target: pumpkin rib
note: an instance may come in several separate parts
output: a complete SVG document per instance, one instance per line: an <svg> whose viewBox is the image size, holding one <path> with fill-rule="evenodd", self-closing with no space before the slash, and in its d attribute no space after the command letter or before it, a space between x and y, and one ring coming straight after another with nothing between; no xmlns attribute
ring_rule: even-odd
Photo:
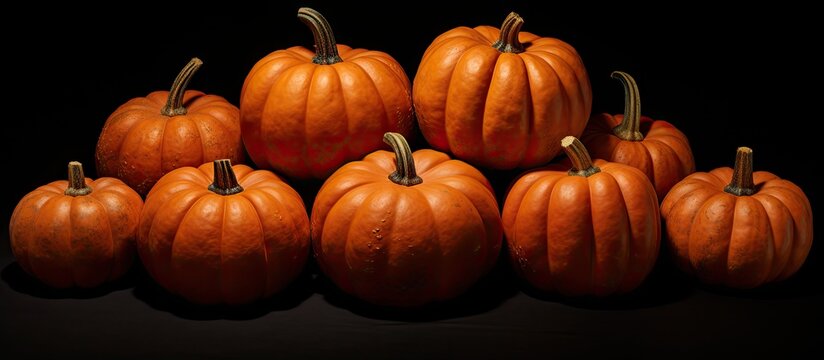
<svg viewBox="0 0 824 360"><path fill-rule="evenodd" d="M356 61L350 61L349 63L353 64L357 68L366 75L366 77L371 81L368 81L374 91L374 97L378 99L384 111L382 119L382 124L381 128L391 128L390 123L391 120L390 113L388 112L386 103L380 91L374 81L372 74L367 71L361 64ZM350 154L346 157L349 159L355 154Z"/></svg>
<svg viewBox="0 0 824 360"><path fill-rule="evenodd" d="M772 264L768 267L769 271L765 282L771 282L776 281L781 274L786 268L790 262L793 239L795 235L795 226L790 209L779 198L767 193L759 192L753 195L753 199L757 200L764 209L768 217L768 222L773 238L772 246L774 255ZM775 244L778 238L776 235L776 229L773 225L774 213L767 208L768 206L783 214L780 215L793 221L789 229L792 234L783 239L782 244L786 249L782 251ZM779 259L779 255L783 255L783 259ZM779 266L775 266L777 261L779 261ZM767 207L767 201L769 204Z"/></svg>
<svg viewBox="0 0 824 360"><path fill-rule="evenodd" d="M454 125L450 126L450 122L454 122L454 119L448 115L448 110L450 102L450 93L449 89L454 89L452 85L456 80L456 76L457 72L455 71L466 55L470 53L471 50L484 45L478 44L465 48L454 62L447 85L447 90L446 95L443 99L444 103L442 108L443 110L443 130L444 138L446 141L446 147L454 153L455 152L452 137L448 135L449 129L454 127ZM482 107L480 116L478 117L482 125L485 114L485 107ZM485 84L487 97L491 83ZM494 71L490 79L494 79ZM483 147L482 137L480 143Z"/></svg>
<svg viewBox="0 0 824 360"><path fill-rule="evenodd" d="M799 240L798 236L793 236L790 252L790 257L786 268L781 271L777 279L783 280L799 270L807 256L811 247L813 238L812 221L803 228L810 228L809 237L805 237ZM783 204L790 203L804 204L804 212L812 219L811 209L808 199L800 193L795 191L794 189L775 186L763 186L757 194L770 194L780 199ZM789 207L790 213L790 217L793 222L793 233L805 234L797 216ZM798 243L803 240L804 242L799 249ZM799 257L799 253L805 254ZM782 179L782 182L787 181ZM772 193L778 193L773 195Z"/></svg>
<svg viewBox="0 0 824 360"><path fill-rule="evenodd" d="M489 250L487 246L481 246L484 245L488 245L488 235L486 226L482 226L487 223L483 220L485 220L478 209L478 206L469 196L459 189L451 185L444 183L442 178L441 180L435 183L430 183L429 186L435 187L442 186L450 189L457 194L456 196L465 200L469 204L471 204L470 209L474 215L477 223L482 225L481 228L483 231L483 236L478 239L478 241L483 244L477 246L484 250L484 255L480 257L483 261L482 264L486 267ZM419 192L423 195L422 191L419 188ZM467 184L471 184L473 182L466 182ZM429 208L432 208L431 203Z"/></svg>
<svg viewBox="0 0 824 360"><path fill-rule="evenodd" d="M540 260L546 259L546 266L538 269L539 271L547 273L545 277L548 283L536 283L534 284L546 291L553 289L556 285L552 273L552 261L549 252L548 240L550 235L548 226L549 222L549 202L553 193L557 187L557 183L563 177L550 175L538 177L519 198L520 202L514 222L515 226L527 226L532 229L533 224L523 225L521 218L524 216L530 216L534 215L524 210L524 208L528 202L523 200L528 199L542 199L540 206L537 206L543 214L544 221L538 222L542 227L540 234L542 238L535 245L543 247L544 253L539 255ZM516 246L522 246L521 241L515 235L521 233L516 227L513 232L512 242L516 243ZM519 258L518 264L521 268L526 265L534 269L536 265L531 263L525 258L523 264ZM547 193L545 197L536 195L539 186L545 182L548 183L542 187L546 188L541 194Z"/></svg>
<svg viewBox="0 0 824 360"><path fill-rule="evenodd" d="M52 282L53 279L48 279L48 275L51 269L42 267L45 265L41 259L29 257L29 262L33 274L39 278L43 278L48 285L58 287L68 287L75 283L72 269L72 265L67 258L66 254L72 254L71 248L70 237L66 237L65 241L59 242L52 237L58 237L64 234L52 234L48 240L54 241L53 245L58 246L62 248L59 255L50 260L52 267L59 268L62 275L67 284ZM43 223L47 221L52 228L62 228L64 224L59 224L58 221L63 222L70 221L62 216L52 216L51 221L43 220L42 213L56 214L57 212L52 208L59 208L62 202L65 202L67 199L58 195L52 197L44 203L37 213L36 222L33 222L37 228L48 228L49 226ZM32 241L33 248L29 250L38 250L44 245L42 239L34 238L41 241ZM35 254L39 251L33 251ZM68 279L65 278L68 274Z"/></svg>
<svg viewBox="0 0 824 360"><path fill-rule="evenodd" d="M174 271L175 265L175 249L181 246L180 244L179 237L181 237L181 228L185 227L183 225L190 216L192 209L208 198L207 196L198 196L194 202L187 206L184 215L180 217L180 221L175 229L175 234L171 242L171 246L169 250L169 274L166 274L170 283L169 289L178 289L174 291L179 295L184 295L180 293L181 285L181 281L177 275L178 273ZM158 218L156 215L153 220ZM184 193L182 191L178 193Z"/></svg>
<svg viewBox="0 0 824 360"><path fill-rule="evenodd" d="M30 260L31 256L31 245L34 241L24 241L30 245L26 247L27 251L26 250L25 256L19 257L15 253L15 257L21 265L24 269L28 269L31 273L39 277L38 271L35 271L34 267ZM34 211L34 214L32 223L36 225L43 212L43 210L50 206L49 202L55 201L60 198L57 196L52 196L49 194L44 194L42 195L37 195L37 197L44 197L49 196L39 206L33 209L39 209L38 211ZM33 196L34 200L37 198ZM24 264L27 266L22 266Z"/></svg>
<svg viewBox="0 0 824 360"><path fill-rule="evenodd" d="M362 206L356 208L354 212L346 215L346 240L343 245L342 253L343 257L343 262L349 269L361 269L365 272L370 272L376 276L378 281L385 280L386 273L380 272L375 272L374 267L378 265L374 263L374 257L372 262L368 261L373 271L367 271L368 267L364 268L364 266L357 264L355 259L352 258L353 249L356 245L351 241L359 236L354 232L359 229L354 226L363 215L368 209ZM364 282L366 282L363 274L359 274L345 273L348 285L353 292L357 294L364 294ZM382 191L376 190L367 194L361 203L372 203L370 200L380 195L384 195ZM392 214L397 212L393 209ZM351 195L351 192L346 193ZM385 262L383 266L385 269ZM327 220L331 217L327 217Z"/></svg>
<svg viewBox="0 0 824 360"><path fill-rule="evenodd" d="M642 276L637 280L628 276L634 275L632 269L640 266L632 263L632 255L637 249L633 239L636 229L633 225L634 223L627 201L628 197L626 193L632 189L626 187L626 183L622 184L615 176L612 176L619 190L616 196L620 197L619 202L622 206L624 216L626 217L625 228L625 233L627 234L626 243L626 250L624 273L620 282L616 286L616 290L621 293L627 292L639 286L643 281L646 276ZM644 271L639 272L642 274L647 273L651 270L651 266L644 266ZM657 254L659 249L655 249L652 253ZM654 266L655 261L651 262ZM657 205L657 201L654 203Z"/></svg>
<svg viewBox="0 0 824 360"><path fill-rule="evenodd" d="M720 260L724 261L716 266L719 271L711 269L709 271L721 278L715 280L707 279L713 283L723 283L727 281L729 277L727 272L728 266L729 248L731 240L732 231L735 227L736 220L733 212L728 212L724 221L718 219L703 227L703 231L707 227L719 228L719 235L713 238L724 243L717 246L719 250L726 252L722 254L710 254L708 255L700 253L696 255L691 246L695 243L693 236L695 228L702 228L694 225L703 219L714 219L708 213L711 207L715 206L721 202L730 202L729 194L722 192L716 194L708 199L698 210L698 214L695 218L690 236L690 261L696 268L698 276L706 279L708 270L702 266L694 264L703 260L694 256L702 255L704 257L716 255L714 260ZM728 227L722 226L713 226L713 225L728 223L732 225ZM732 205L735 206L736 201L732 198Z"/></svg>
<svg viewBox="0 0 824 360"><path fill-rule="evenodd" d="M737 226L737 224L743 221L751 222L749 215L754 209L758 208L764 217L769 216L764 208L759 201L755 200L751 196L735 198L735 207L733 211L733 220L730 233L730 237L727 247L726 271L724 282L734 282L739 286L745 288L752 288L753 284L740 284L741 279L735 277L738 268L734 265L755 266L763 269L758 273L747 272L759 277L747 279L746 280L755 284L763 283L769 275L774 257L774 251L771 224L767 220L765 231L758 231L752 236L741 237L736 235L743 229L754 231L755 229L750 226ZM737 243L745 242L751 245L755 241L762 242L767 245L764 249L758 248L756 255L740 264L735 258L742 256L741 251L733 251L741 245ZM739 215L739 208L749 207L747 219ZM757 266L763 262L768 262L767 266ZM770 257L758 250L762 250L772 255ZM773 252L767 251L771 248ZM764 260L765 256L769 260Z"/></svg>
<svg viewBox="0 0 824 360"><path fill-rule="evenodd" d="M264 265L266 271L264 271L264 283L261 289L259 296L263 297L266 296L269 290L269 285L272 281L270 272L269 247L266 240L266 232L263 223L260 218L262 213L256 202L251 200L249 197L260 191L261 197L269 197L271 204L280 203L275 199L274 199L266 192L256 189L251 189L247 188L241 193L241 197L256 212L254 217L260 229L260 240L263 251ZM297 234L297 230L293 223L292 225L293 233Z"/></svg>
<svg viewBox="0 0 824 360"><path fill-rule="evenodd" d="M427 218L431 226L426 228L430 229L430 236L439 237L441 232L435 217L435 212L426 194L421 190L420 186L413 186L412 188L418 191L410 192L418 196L416 203L424 203L426 206L422 212L428 215ZM444 250L439 241L431 241L430 244L433 248L433 253L437 254L437 261L429 268L433 269L432 274L443 274L444 263L443 259L445 258ZM436 280L434 285L435 291L435 298L439 300L443 300L444 289L447 284L442 281L438 281Z"/></svg>

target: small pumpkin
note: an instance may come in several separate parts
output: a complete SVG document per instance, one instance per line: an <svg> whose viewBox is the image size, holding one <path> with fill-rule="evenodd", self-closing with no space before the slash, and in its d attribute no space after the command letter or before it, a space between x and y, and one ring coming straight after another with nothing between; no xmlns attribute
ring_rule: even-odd
<svg viewBox="0 0 824 360"><path fill-rule="evenodd" d="M679 268L708 284L747 289L788 278L800 269L809 253L813 239L813 221L810 203L803 191L793 183L766 171L753 172L751 148L742 147L737 150L734 170L727 167L692 174L673 187L661 205L661 212L666 225L668 246Z"/></svg>
<svg viewBox="0 0 824 360"><path fill-rule="evenodd" d="M382 150L371 153L361 161L350 162L339 169L324 183L317 196L312 212L312 234L313 246L320 268L341 290L374 304L394 306L415 306L452 298L462 293L491 268L498 256L502 239L500 217L492 188L482 174L470 165L433 150L420 150L412 153L405 139L398 133L386 133L384 139L393 149L395 154Z"/></svg>
<svg viewBox="0 0 824 360"><path fill-rule="evenodd" d="M655 120L641 115L640 106L641 102L636 81L627 73L616 71L611 76L622 82L625 92L625 107L623 115L598 114L591 119L582 137L582 141L589 150L593 157L626 164L639 169L646 174L655 187L658 198L662 200L667 193L676 183L695 171L695 163L688 140L684 134L670 123L662 120Z"/></svg>
<svg viewBox="0 0 824 360"><path fill-rule="evenodd" d="M12 215L9 227L11 250L22 269L49 286L57 288L81 287L90 288L119 278L126 273L133 263L136 233L143 201L139 195L118 179L105 177L94 180L85 177L81 163L72 161L68 166L68 180L56 181L40 187L24 196L17 205Z"/></svg>
<svg viewBox="0 0 824 360"><path fill-rule="evenodd" d="M175 170L161 178L147 196L138 234L138 252L147 271L164 288L195 303L204 304L243 304L267 297L283 289L301 272L309 253L309 219L300 195L270 171L254 171L246 165L231 166L230 160L222 159L202 165L198 168L186 167Z"/></svg>
<svg viewBox="0 0 824 360"><path fill-rule="evenodd" d="M97 172L101 176L117 177L144 196L159 178L168 172L180 167L195 166L218 159L228 158L235 162L244 160L244 151L241 141L238 109L222 97L186 89L192 77L203 63L197 58L193 58L182 70L173 83L170 91L154 91L147 96L132 99L113 112L107 120L98 140L96 151Z"/></svg>
<svg viewBox="0 0 824 360"><path fill-rule="evenodd" d="M435 149L452 153L458 158L473 164L495 169L531 168L546 163L560 153L560 139L569 134L580 136L590 115L592 98L589 80L584 64L574 48L561 40L519 31L525 22L517 13L510 13L499 30L491 26L461 27L450 30L436 38L423 55L413 86L413 98L420 128L426 139Z"/></svg>
<svg viewBox="0 0 824 360"><path fill-rule="evenodd" d="M535 288L544 291L555 291L568 296L592 295L601 296L628 292L639 286L654 266L659 251L661 234L658 203L653 186L642 172L627 165L599 160L592 161L586 149L578 139L568 135L561 143L572 164L572 169L562 164L531 171L518 178L511 187L504 204L502 219L510 257L517 273Z"/></svg>
<svg viewBox="0 0 824 360"><path fill-rule="evenodd" d="M273 52L262 59L251 69L243 85L240 103L243 140L250 156L257 166L274 170L293 178L326 178L336 169L348 161L356 160L382 147L380 138L384 132L390 131L410 135L414 120L410 83L400 64L388 54L337 44L330 25L322 15L313 9L299 8L298 18L308 26L314 34L315 51L298 46Z"/></svg>

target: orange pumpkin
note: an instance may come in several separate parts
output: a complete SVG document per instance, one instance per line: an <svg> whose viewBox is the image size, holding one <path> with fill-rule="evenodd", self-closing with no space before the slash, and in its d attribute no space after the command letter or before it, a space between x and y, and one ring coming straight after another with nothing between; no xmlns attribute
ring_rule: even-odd
<svg viewBox="0 0 824 360"><path fill-rule="evenodd" d="M581 59L574 48L560 40L519 31L525 21L515 13L510 13L500 30L489 26L455 28L437 37L423 55L413 86L413 98L420 128L427 141L436 149L449 152L470 163L496 169L528 168L547 163L560 152L559 142L563 136L571 134L579 136L584 129L591 111L591 90L588 75Z"/></svg>
<svg viewBox="0 0 824 360"><path fill-rule="evenodd" d="M413 125L413 113L410 84L401 66L389 54L336 44L330 25L322 15L310 8L300 8L297 17L309 26L315 37L315 51L298 46L276 51L263 58L252 68L243 85L240 104L243 141L251 158L259 167L273 169L294 178L325 178L344 163L361 158L365 155L382 147L380 138L384 132L391 131L409 135Z"/></svg>
<svg viewBox="0 0 824 360"><path fill-rule="evenodd" d="M371 153L362 160L348 163L333 174L324 184L317 195L312 212L312 231L313 247L319 264L324 273L344 291L372 303L393 306L414 306L455 297L464 291L477 280L495 263L500 249L502 233L497 203L489 183L479 171L465 163L433 150L419 150L412 154L405 139L398 133L387 133L384 138L395 152L379 151Z"/></svg>
<svg viewBox="0 0 824 360"><path fill-rule="evenodd" d="M198 166L202 163L224 158L240 163L245 157L240 135L239 109L221 97L192 90L186 91L189 81L203 63L195 57L184 68L175 80L170 91L155 91L144 97L134 98L118 108L107 120L98 140L96 151L97 170L99 175L119 178L142 195L146 194L160 177L172 170L186 166Z"/></svg>
<svg viewBox="0 0 824 360"><path fill-rule="evenodd" d="M164 288L193 302L203 304L243 304L272 295L286 286L301 272L309 253L309 222L303 202L298 193L269 171L254 171L246 165L231 165L229 160L223 159L194 168L188 167L175 170L161 178L148 195L141 218L138 236L138 249L141 260L151 276Z"/></svg>
<svg viewBox="0 0 824 360"><path fill-rule="evenodd" d="M593 162L579 139L570 136L562 139L562 147L571 160L572 168L562 165L553 165L526 173L513 184L506 198L502 214L504 230L512 262L520 276L536 288L545 291L556 291L567 296L590 295L600 296L628 292L639 286L654 266L660 246L660 220L656 195L651 183L639 170L626 165L598 160Z"/></svg>
<svg viewBox="0 0 824 360"><path fill-rule="evenodd" d="M693 275L705 283L743 289L752 288L768 283L785 279L796 273L803 264L811 248L813 237L813 223L811 206L803 191L792 183L766 171L752 172L752 150L742 146L737 152L735 169L719 168L706 173L696 172L674 186L661 205L661 212L666 225L669 248L678 266L685 272Z"/></svg>
<svg viewBox="0 0 824 360"><path fill-rule="evenodd" d="M612 77L622 82L625 92L625 107L623 115L600 114L593 117L587 126L582 141L594 157L629 165L639 169L646 174L655 187L659 199L663 199L666 194L676 183L695 171L695 162L686 136L671 124L662 120L655 120L641 115L639 91L635 81L629 74L617 71L612 73Z"/></svg>
<svg viewBox="0 0 824 360"><path fill-rule="evenodd" d="M78 162L70 162L68 166L69 180L56 181L40 187L23 197L14 210L9 227L11 249L21 268L51 287L60 288L78 287L89 288L117 279L127 272L133 262L136 232L143 202L139 195L118 179L110 178L89 179L84 177L82 165Z"/></svg>

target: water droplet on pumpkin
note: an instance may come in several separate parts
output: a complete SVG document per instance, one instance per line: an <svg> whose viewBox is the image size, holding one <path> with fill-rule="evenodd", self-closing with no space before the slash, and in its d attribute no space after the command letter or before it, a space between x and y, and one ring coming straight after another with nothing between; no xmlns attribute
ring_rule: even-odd
<svg viewBox="0 0 824 360"><path fill-rule="evenodd" d="M372 247L372 243L370 242L369 242L365 245L367 245L367 247L371 248Z"/></svg>
<svg viewBox="0 0 824 360"><path fill-rule="evenodd" d="M378 240L381 240L382 239L382 235L378 234L374 237Z"/></svg>

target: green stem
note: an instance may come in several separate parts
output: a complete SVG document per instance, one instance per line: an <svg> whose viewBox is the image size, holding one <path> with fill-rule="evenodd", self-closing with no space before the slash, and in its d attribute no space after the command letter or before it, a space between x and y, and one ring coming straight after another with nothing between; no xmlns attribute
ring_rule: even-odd
<svg viewBox="0 0 824 360"><path fill-rule="evenodd" d="M524 21L517 13L511 12L505 19L500 30L500 37L492 46L501 52L510 53L520 53L524 51L523 45L519 40L519 33L523 25Z"/></svg>
<svg viewBox="0 0 824 360"><path fill-rule="evenodd" d="M625 101L624 116L622 122L612 130L614 134L623 140L630 141L640 141L644 139L644 135L640 131L640 120L641 112L640 107L641 105L638 86L634 79L627 73L619 71L614 71L611 75L612 78L619 80L623 84L625 95Z"/></svg>
<svg viewBox="0 0 824 360"><path fill-rule="evenodd" d="M83 168L81 163L76 161L71 161L68 165L68 186L64 193L65 195L72 196L80 196L87 195L92 192L92 188L85 183L85 178Z"/></svg>
<svg viewBox="0 0 824 360"><path fill-rule="evenodd" d="M598 167L594 165L590 156L584 145L578 139L573 136L567 136L561 140L562 148L571 161L573 166L568 173L571 176L580 176L587 177L592 175L601 171Z"/></svg>
<svg viewBox="0 0 824 360"><path fill-rule="evenodd" d="M389 179L396 184L407 186L412 186L422 183L422 179L417 175L413 156L407 141L401 134L390 132L384 133L384 142L390 145L395 153L397 170L389 175Z"/></svg>
<svg viewBox="0 0 824 360"><path fill-rule="evenodd" d="M310 28L313 34L315 43L315 55L312 63L324 65L334 64L342 61L336 46L336 41L330 25L326 19L318 12L310 8L304 7L299 9L298 14L298 18Z"/></svg>
<svg viewBox="0 0 824 360"><path fill-rule="evenodd" d="M753 176L753 162L752 149L745 147L739 147L737 151L736 159L734 167L732 180L724 189L725 192L739 196L745 196L755 194L755 188Z"/></svg>
<svg viewBox="0 0 824 360"><path fill-rule="evenodd" d="M211 191L220 195L230 195L239 193L244 190L240 185L234 172L229 159L214 160L214 179L212 184L207 188Z"/></svg>
<svg viewBox="0 0 824 360"><path fill-rule="evenodd" d="M161 114L168 116L172 116L183 115L187 113L187 109L183 105L183 100L186 89L195 72L200 68L203 63L199 58L193 58L181 71L173 82L166 104L161 110Z"/></svg>

